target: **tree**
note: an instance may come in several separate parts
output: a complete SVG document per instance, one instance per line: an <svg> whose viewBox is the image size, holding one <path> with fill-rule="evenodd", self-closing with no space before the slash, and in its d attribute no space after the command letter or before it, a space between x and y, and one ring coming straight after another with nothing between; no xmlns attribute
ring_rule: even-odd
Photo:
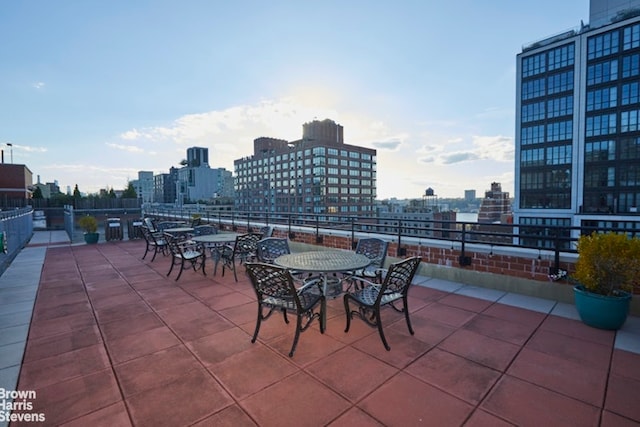
<svg viewBox="0 0 640 427"><path fill-rule="evenodd" d="M116 196L115 191L111 188L108 193L108 198L116 198Z"/></svg>
<svg viewBox="0 0 640 427"><path fill-rule="evenodd" d="M130 180L127 187L123 192L121 198L137 199L137 194L135 190L131 181Z"/></svg>
<svg viewBox="0 0 640 427"><path fill-rule="evenodd" d="M76 184L73 191L73 195L74 199L80 199L82 196L80 192L77 184Z"/></svg>
<svg viewBox="0 0 640 427"><path fill-rule="evenodd" d="M43 195L40 187L36 187L34 191L33 190L32 198L35 199L43 199Z"/></svg>

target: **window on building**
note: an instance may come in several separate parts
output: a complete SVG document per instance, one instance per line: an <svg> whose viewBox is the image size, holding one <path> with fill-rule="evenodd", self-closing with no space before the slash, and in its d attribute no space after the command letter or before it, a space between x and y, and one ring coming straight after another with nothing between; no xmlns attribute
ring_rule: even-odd
<svg viewBox="0 0 640 427"><path fill-rule="evenodd" d="M556 69L565 67L574 64L575 49L574 44L570 44L552 50L548 52L548 70L551 71Z"/></svg>
<svg viewBox="0 0 640 427"><path fill-rule="evenodd" d="M522 78L528 77L545 72L546 70L546 53L542 53L530 56L523 58L522 63Z"/></svg>
<svg viewBox="0 0 640 427"><path fill-rule="evenodd" d="M546 141L549 142L568 140L572 139L572 122L570 119L569 121L557 122L551 123L547 125L546 132Z"/></svg>
<svg viewBox="0 0 640 427"><path fill-rule="evenodd" d="M640 137L635 137L631 138L622 138L620 141L620 159L625 160L633 160L640 159Z"/></svg>
<svg viewBox="0 0 640 427"><path fill-rule="evenodd" d="M640 111L638 110L632 110L630 111L625 111L620 113L620 122L621 120L620 131L621 133L626 132L638 131L638 118Z"/></svg>
<svg viewBox="0 0 640 427"><path fill-rule="evenodd" d="M574 84L574 74L573 70L561 73L552 75L547 78L547 94L551 95L552 94L573 90Z"/></svg>
<svg viewBox="0 0 640 427"><path fill-rule="evenodd" d="M627 27L623 29L623 50L626 50L639 47L640 45L640 24L634 24L634 25Z"/></svg>
<svg viewBox="0 0 640 427"><path fill-rule="evenodd" d="M527 104L522 104L521 119L522 123L525 123L533 121L541 120L545 118L545 101L540 101L542 102L538 102Z"/></svg>
<svg viewBox="0 0 640 427"><path fill-rule="evenodd" d="M608 115L593 116L587 117L586 122L586 137L605 135L611 134L616 132L617 124L616 118L616 114L606 114Z"/></svg>
<svg viewBox="0 0 640 427"><path fill-rule="evenodd" d="M544 187L544 172L538 171L536 172L525 172L521 174L520 184L521 190L541 189L545 188Z"/></svg>
<svg viewBox="0 0 640 427"><path fill-rule="evenodd" d="M621 90L621 105L625 105L634 104L639 102L639 84L640 83L636 82L631 83L623 84Z"/></svg>
<svg viewBox="0 0 640 427"><path fill-rule="evenodd" d="M590 188L613 187L615 184L615 168L607 166L592 166L585 169L585 188Z"/></svg>
<svg viewBox="0 0 640 427"><path fill-rule="evenodd" d="M619 51L619 31L613 31L611 32L602 34L588 38L587 49L588 53L587 55L589 60L598 58L615 53Z"/></svg>
<svg viewBox="0 0 640 427"><path fill-rule="evenodd" d="M527 81L522 83L522 100L527 100L539 97L545 95L545 79L543 78Z"/></svg>
<svg viewBox="0 0 640 427"><path fill-rule="evenodd" d="M596 110L614 107L617 105L617 87L608 87L610 88L605 88L587 91L587 106L586 104L587 111L594 111Z"/></svg>
<svg viewBox="0 0 640 427"><path fill-rule="evenodd" d="M536 125L538 126L521 127L521 145L525 145L539 143L544 142L545 138L544 125Z"/></svg>
<svg viewBox="0 0 640 427"><path fill-rule="evenodd" d="M546 150L546 164L548 165L571 164L572 160L572 145L565 145L561 146L547 147Z"/></svg>
<svg viewBox="0 0 640 427"><path fill-rule="evenodd" d="M634 54L624 57L622 60L622 78L626 78L640 75L640 54Z"/></svg>
<svg viewBox="0 0 640 427"><path fill-rule="evenodd" d="M544 165L544 148L538 148L536 149L529 149L521 151L521 166L525 167L530 166L539 166Z"/></svg>
<svg viewBox="0 0 640 427"><path fill-rule="evenodd" d="M552 118L564 116L573 114L573 95L572 95L551 99L547 101L547 117Z"/></svg>
<svg viewBox="0 0 640 427"><path fill-rule="evenodd" d="M615 141L609 140L599 141L589 142L585 144L585 162L593 162L615 160Z"/></svg>

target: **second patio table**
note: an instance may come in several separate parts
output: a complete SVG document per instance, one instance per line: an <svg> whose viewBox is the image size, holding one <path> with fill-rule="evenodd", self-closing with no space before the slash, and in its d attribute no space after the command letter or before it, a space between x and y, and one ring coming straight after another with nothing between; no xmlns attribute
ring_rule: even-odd
<svg viewBox="0 0 640 427"><path fill-rule="evenodd" d="M219 233L215 234L203 235L198 236L194 236L190 239L196 242L207 244L215 244L219 245L222 244L235 242L236 237L240 234L237 233Z"/></svg>
<svg viewBox="0 0 640 427"><path fill-rule="evenodd" d="M371 263L370 259L364 255L349 251L341 250L331 250L327 251L312 251L295 253L282 255L274 260L275 264L298 272L319 273L323 280L323 292L326 297L327 293L327 273L345 272L362 269Z"/></svg>

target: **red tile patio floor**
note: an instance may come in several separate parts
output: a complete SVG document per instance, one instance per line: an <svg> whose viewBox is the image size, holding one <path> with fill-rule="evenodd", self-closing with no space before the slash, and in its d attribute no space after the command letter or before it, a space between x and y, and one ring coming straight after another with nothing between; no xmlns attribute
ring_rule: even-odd
<svg viewBox="0 0 640 427"><path fill-rule="evenodd" d="M185 271L178 282L167 276L169 258L141 259L145 245L140 240L48 248L17 388L37 392L30 412L45 414L45 425L92 426L373 426L380 425L489 426L514 425L577 426L628 426L640 424L640 355L613 348L615 333L593 329L577 321L437 290L422 285L410 288L410 306L415 335L409 335L402 316L392 311L385 312L385 329L392 351L386 352L376 331L355 318L350 333L344 333L345 317L341 299L330 300L326 334L321 335L317 324L302 334L294 358L287 357L294 330L277 315L264 322L258 341L250 344L257 311L250 283L243 273L236 284L231 274L213 276L210 264L205 278L200 272Z"/></svg>

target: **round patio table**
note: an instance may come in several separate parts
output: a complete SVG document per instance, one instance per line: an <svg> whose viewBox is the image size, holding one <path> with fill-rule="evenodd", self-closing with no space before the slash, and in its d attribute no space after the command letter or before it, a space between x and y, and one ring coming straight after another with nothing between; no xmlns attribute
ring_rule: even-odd
<svg viewBox="0 0 640 427"><path fill-rule="evenodd" d="M327 297L327 285L328 287L327 273L331 273L351 271L361 269L372 263L370 259L364 255L349 251L341 250L329 250L327 251L315 251L301 252L282 255L273 260L276 265L298 272L319 273L323 281L323 294Z"/></svg>
<svg viewBox="0 0 640 427"><path fill-rule="evenodd" d="M198 243L211 244L221 244L235 242L236 238L239 234L237 233L219 233L215 234L194 236L190 239Z"/></svg>

